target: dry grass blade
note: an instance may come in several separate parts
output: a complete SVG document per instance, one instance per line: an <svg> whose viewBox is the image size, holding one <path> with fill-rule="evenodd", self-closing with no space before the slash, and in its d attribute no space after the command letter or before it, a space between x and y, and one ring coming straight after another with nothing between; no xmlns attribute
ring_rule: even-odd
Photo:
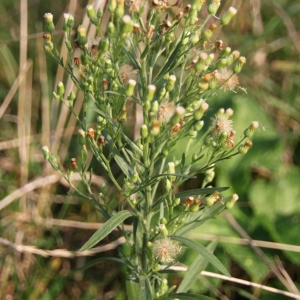
<svg viewBox="0 0 300 300"><path fill-rule="evenodd" d="M72 252L65 249L45 250L35 248L37 247L32 246L28 246L15 244L5 239L1 238L0 239L0 244L2 244L10 247L19 252L24 253L29 253L39 255L45 257L50 257L48 256L57 257L72 258L76 257L85 256L91 256L96 254L102 252L108 251L116 248L120 245L126 242L125 237L121 237L116 240L115 241L103 246L92 248L92 249L81 252L78 251Z"/></svg>

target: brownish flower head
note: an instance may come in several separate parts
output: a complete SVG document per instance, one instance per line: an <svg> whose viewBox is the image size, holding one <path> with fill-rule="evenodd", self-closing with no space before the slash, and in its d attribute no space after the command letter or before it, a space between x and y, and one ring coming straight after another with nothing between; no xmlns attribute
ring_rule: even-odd
<svg viewBox="0 0 300 300"><path fill-rule="evenodd" d="M239 83L238 76L230 70L226 69L227 68L223 68L219 71L220 77L219 81L222 86L221 88L225 91L230 90L230 91L234 91L236 87L239 87Z"/></svg>
<svg viewBox="0 0 300 300"><path fill-rule="evenodd" d="M122 81L125 84L127 84L129 79L137 80L136 79L137 75L137 70L134 70L133 67L127 64L126 64L121 67L120 74Z"/></svg>
<svg viewBox="0 0 300 300"><path fill-rule="evenodd" d="M211 119L211 124L210 129L213 135L215 136L219 136L224 132L228 133L229 135L232 130L232 123L233 121L229 119L228 118L225 114L221 114L223 115L216 116L216 115L212 118Z"/></svg>
<svg viewBox="0 0 300 300"><path fill-rule="evenodd" d="M138 12L140 9L141 5L141 1L139 0L128 0L124 3L129 7L129 12Z"/></svg>
<svg viewBox="0 0 300 300"><path fill-rule="evenodd" d="M159 108L157 115L158 120L162 122L168 122L171 118L173 115L175 111L175 104L172 102L165 101L167 102L162 102Z"/></svg>

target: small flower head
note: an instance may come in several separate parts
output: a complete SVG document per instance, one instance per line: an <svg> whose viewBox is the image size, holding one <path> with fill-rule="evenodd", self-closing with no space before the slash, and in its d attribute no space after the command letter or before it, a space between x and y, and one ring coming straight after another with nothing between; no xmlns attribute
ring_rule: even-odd
<svg viewBox="0 0 300 300"><path fill-rule="evenodd" d="M159 261L163 263L171 263L175 261L175 260L181 252L181 247L178 242L173 241L169 238L165 237L165 238L155 240L153 244L153 246L152 251L155 258Z"/></svg>
<svg viewBox="0 0 300 300"><path fill-rule="evenodd" d="M229 119L228 118L225 114L220 114L222 115L215 116L212 118L211 119L211 124L210 129L212 133L212 135L216 136L220 136L223 132L226 132L228 135L232 130L232 123L233 121Z"/></svg>
<svg viewBox="0 0 300 300"><path fill-rule="evenodd" d="M45 22L50 23L48 22L53 22L53 14L51 13L46 13L44 14Z"/></svg>
<svg viewBox="0 0 300 300"><path fill-rule="evenodd" d="M53 21L53 14L49 13L45 13L44 15L45 21L45 30L49 32L50 33L52 33L54 31L55 27Z"/></svg>
<svg viewBox="0 0 300 300"><path fill-rule="evenodd" d="M233 7L230 7L227 12L224 13L221 18L220 23L223 25L227 25L235 14L237 13L237 9Z"/></svg>
<svg viewBox="0 0 300 300"><path fill-rule="evenodd" d="M244 136L248 138L252 137L252 136L256 130L257 130L259 126L259 122L257 121L253 121L250 125L244 132Z"/></svg>

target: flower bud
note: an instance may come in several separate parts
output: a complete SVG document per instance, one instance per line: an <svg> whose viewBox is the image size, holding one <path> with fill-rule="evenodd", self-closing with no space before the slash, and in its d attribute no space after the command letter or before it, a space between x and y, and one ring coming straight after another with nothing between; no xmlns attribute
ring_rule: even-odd
<svg viewBox="0 0 300 300"><path fill-rule="evenodd" d="M226 67L227 63L227 59L223 58L224 59L221 59L216 62L216 69L220 70L221 69L225 67Z"/></svg>
<svg viewBox="0 0 300 300"><path fill-rule="evenodd" d="M52 33L55 29L55 27L53 21L53 14L49 13L45 13L44 15L45 21L45 30L49 32L50 33Z"/></svg>
<svg viewBox="0 0 300 300"><path fill-rule="evenodd" d="M122 33L124 34L129 33L133 31L133 22L130 16L129 15L125 15L122 17L121 32Z"/></svg>
<svg viewBox="0 0 300 300"><path fill-rule="evenodd" d="M218 191L214 191L211 195L207 197L205 201L206 201L207 206L211 206L216 202L219 200L220 200L220 195Z"/></svg>
<svg viewBox="0 0 300 300"><path fill-rule="evenodd" d="M196 131L200 131L202 128L204 124L204 121L202 120L197 122L196 122L194 126L194 128Z"/></svg>
<svg viewBox="0 0 300 300"><path fill-rule="evenodd" d="M229 47L227 47L221 51L219 55L220 58L224 58L230 54L231 52L231 48Z"/></svg>
<svg viewBox="0 0 300 300"><path fill-rule="evenodd" d="M68 13L64 13L64 18L62 28L64 32L68 31L69 30L68 23L69 17L72 16Z"/></svg>
<svg viewBox="0 0 300 300"><path fill-rule="evenodd" d="M200 72L204 70L206 66L204 65L206 65L206 61L208 57L208 55L206 53L202 52L201 54L200 52L199 58L195 65L194 64L194 68L196 72Z"/></svg>
<svg viewBox="0 0 300 300"><path fill-rule="evenodd" d="M113 14L115 10L117 5L116 0L110 0L110 2L108 4L108 11L112 14Z"/></svg>
<svg viewBox="0 0 300 300"><path fill-rule="evenodd" d="M249 127L244 131L244 136L248 138L252 137L252 136L259 126L259 125L258 121L253 121Z"/></svg>
<svg viewBox="0 0 300 300"><path fill-rule="evenodd" d="M54 46L52 42L53 41L47 40L45 41L43 46L45 51L47 52L51 52L53 50Z"/></svg>
<svg viewBox="0 0 300 300"><path fill-rule="evenodd" d="M241 154L246 154L248 151L251 146L252 148L252 141L249 140L247 141L242 145L239 146L238 151Z"/></svg>
<svg viewBox="0 0 300 300"><path fill-rule="evenodd" d="M202 117L204 113L208 108L210 106L205 102L204 101L196 111L195 109L193 116L195 120L199 121Z"/></svg>
<svg viewBox="0 0 300 300"><path fill-rule="evenodd" d="M157 113L159 109L159 105L158 101L154 100L156 101L153 101L151 106L151 110L153 113Z"/></svg>
<svg viewBox="0 0 300 300"><path fill-rule="evenodd" d="M168 192L172 190L172 184L170 180L168 179L166 179L165 182L165 188L167 192L168 190Z"/></svg>
<svg viewBox="0 0 300 300"><path fill-rule="evenodd" d="M79 129L78 131L79 137L79 144L82 146L86 144L86 135L83 129Z"/></svg>
<svg viewBox="0 0 300 300"><path fill-rule="evenodd" d="M87 10L87 14L92 23L94 22L95 18L95 11L93 6L92 5L88 5L86 8Z"/></svg>
<svg viewBox="0 0 300 300"><path fill-rule="evenodd" d="M168 283L167 279L163 279L160 286L159 291L160 295L164 294L168 289Z"/></svg>
<svg viewBox="0 0 300 300"><path fill-rule="evenodd" d="M191 207L191 212L195 213L195 212L199 211L199 207L201 203L202 202L198 199L195 199Z"/></svg>
<svg viewBox="0 0 300 300"><path fill-rule="evenodd" d="M221 0L212 0L209 5L208 8L208 13L211 15L215 15L220 5Z"/></svg>
<svg viewBox="0 0 300 300"><path fill-rule="evenodd" d="M164 224L160 224L159 226L159 230L163 237L164 235L164 237L168 236L168 230Z"/></svg>
<svg viewBox="0 0 300 300"><path fill-rule="evenodd" d="M136 81L132 79L129 79L128 82L128 84L126 88L125 94L127 97L131 97L132 96L134 92L134 88L136 85Z"/></svg>
<svg viewBox="0 0 300 300"><path fill-rule="evenodd" d="M136 183L139 177L138 173L136 172L135 172L132 177L131 180L132 183Z"/></svg>
<svg viewBox="0 0 300 300"><path fill-rule="evenodd" d="M141 137L145 139L147 136L148 138L149 133L148 132L148 128L146 124L142 124L140 130Z"/></svg>
<svg viewBox="0 0 300 300"><path fill-rule="evenodd" d="M239 73L241 70L243 66L246 62L246 58L244 57L239 57L239 58L235 64L233 68L233 72L235 73Z"/></svg>
<svg viewBox="0 0 300 300"><path fill-rule="evenodd" d="M117 6L114 12L117 18L121 18L124 14L124 0L117 0Z"/></svg>
<svg viewBox="0 0 300 300"><path fill-rule="evenodd" d="M49 161L50 157L50 153L48 147L47 146L43 146L42 148L42 152L45 160Z"/></svg>
<svg viewBox="0 0 300 300"><path fill-rule="evenodd" d="M194 0L192 4L193 9L194 9L198 12L200 12L203 4L205 2L202 0Z"/></svg>
<svg viewBox="0 0 300 300"><path fill-rule="evenodd" d="M174 162L169 162L168 165L168 174L172 174L176 173L175 170L175 166ZM170 181L173 182L176 180L176 176L169 176Z"/></svg>
<svg viewBox="0 0 300 300"><path fill-rule="evenodd" d="M57 85L57 95L59 96L63 96L65 92L64 84L61 82L60 81Z"/></svg>
<svg viewBox="0 0 300 300"><path fill-rule="evenodd" d="M220 20L220 24L223 25L227 25L235 14L237 13L237 9L233 8L235 7L230 7L227 12L225 12L222 16Z"/></svg>
<svg viewBox="0 0 300 300"><path fill-rule="evenodd" d="M175 207L179 205L180 203L180 198L176 198L173 203L174 208Z"/></svg>
<svg viewBox="0 0 300 300"><path fill-rule="evenodd" d="M212 62L214 58L214 54L212 53L210 54L209 54L205 62L206 65L210 65Z"/></svg>
<svg viewBox="0 0 300 300"><path fill-rule="evenodd" d="M100 52L101 53L105 53L109 48L109 41L108 39L103 37L104 38L101 38L98 45L98 49Z"/></svg>
<svg viewBox="0 0 300 300"><path fill-rule="evenodd" d="M166 90L170 92L171 91L175 88L174 87L176 80L176 76L174 75L170 75L172 76L169 76L166 86Z"/></svg>
<svg viewBox="0 0 300 300"><path fill-rule="evenodd" d="M196 131L192 129L190 130L189 131L189 136L191 139L195 139L197 136L197 131Z"/></svg>
<svg viewBox="0 0 300 300"><path fill-rule="evenodd" d="M151 135L155 136L159 134L160 130L160 125L161 125L159 121L157 120L155 120L152 122Z"/></svg>
<svg viewBox="0 0 300 300"><path fill-rule="evenodd" d="M114 34L115 30L115 24L114 26L113 22L109 22L107 26L107 30L106 30L108 34L109 36L110 34L110 36Z"/></svg>
<svg viewBox="0 0 300 300"><path fill-rule="evenodd" d="M153 98L156 90L156 86L154 85L148 85L146 93L145 101L152 101Z"/></svg>
<svg viewBox="0 0 300 300"><path fill-rule="evenodd" d="M77 30L78 32L78 42L80 46L84 46L87 42L86 31L84 26L80 25Z"/></svg>
<svg viewBox="0 0 300 300"><path fill-rule="evenodd" d="M233 194L231 198L225 205L226 209L231 209L235 203L239 198L237 194Z"/></svg>

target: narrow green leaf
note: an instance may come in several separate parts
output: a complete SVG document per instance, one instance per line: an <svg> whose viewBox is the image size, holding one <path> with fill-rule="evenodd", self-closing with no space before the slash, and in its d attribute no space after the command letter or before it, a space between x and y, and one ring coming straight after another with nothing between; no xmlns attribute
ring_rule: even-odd
<svg viewBox="0 0 300 300"><path fill-rule="evenodd" d="M184 275L184 277L180 285L177 290L178 293L183 292L187 292L192 286L196 281L201 272L205 269L208 264L208 260L207 260L201 255L199 255L194 261L187 271ZM212 241L206 248L209 252L213 252L215 250L217 243L217 241Z"/></svg>
<svg viewBox="0 0 300 300"><path fill-rule="evenodd" d="M142 276L138 279L140 279L139 284L139 289L138 298L135 299L144 300L153 300L151 288L151 286L148 278L144 276Z"/></svg>
<svg viewBox="0 0 300 300"><path fill-rule="evenodd" d="M138 299L139 289L139 284L137 282L130 280L126 280L126 290L128 299Z"/></svg>
<svg viewBox="0 0 300 300"><path fill-rule="evenodd" d="M218 192L224 191L230 188L231 187L221 187L219 188L204 188L196 189L185 191L180 192L175 194L176 197L194 196L196 195L207 194L211 194L215 191L220 191Z"/></svg>
<svg viewBox="0 0 300 300"><path fill-rule="evenodd" d="M135 215L131 212L127 211L121 211L111 217L102 227L97 230L87 242L83 245L79 251L83 251L87 250L91 248L105 237L111 232L126 219L129 217Z"/></svg>
<svg viewBox="0 0 300 300"><path fill-rule="evenodd" d="M115 160L125 175L129 178L131 178L133 175L133 170L121 156L116 152L115 151L114 158Z"/></svg>
<svg viewBox="0 0 300 300"><path fill-rule="evenodd" d="M226 276L231 277L229 273L219 260L209 251L203 246L192 240L183 237L177 236L171 236L170 238L177 241L194 250L204 257L204 258Z"/></svg>
<svg viewBox="0 0 300 300"><path fill-rule="evenodd" d="M179 294L174 294L166 297L165 300L172 299L189 300L213 300L215 299L207 296L206 296L194 294L178 293Z"/></svg>
<svg viewBox="0 0 300 300"><path fill-rule="evenodd" d="M160 174L153 177L151 178L153 179L161 177L170 176L174 176L178 177L187 178L193 179L197 177L195 176L189 175L181 173L163 173L165 174Z"/></svg>

